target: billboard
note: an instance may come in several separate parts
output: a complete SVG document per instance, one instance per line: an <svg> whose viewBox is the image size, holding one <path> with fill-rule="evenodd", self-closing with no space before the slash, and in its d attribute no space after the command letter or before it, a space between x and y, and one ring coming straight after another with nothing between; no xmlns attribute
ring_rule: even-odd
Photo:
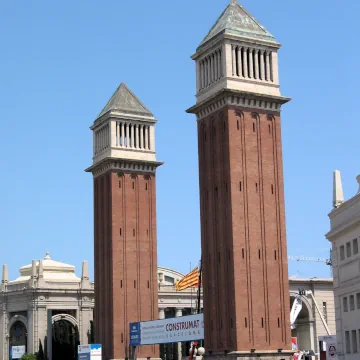
<svg viewBox="0 0 360 360"><path fill-rule="evenodd" d="M204 339L204 327L203 314L195 314L197 315L192 315L174 318L144 322L130 323L130 346L146 345L179 342L199 340Z"/></svg>
<svg viewBox="0 0 360 360"><path fill-rule="evenodd" d="M21 346L12 346L11 349L11 359L19 359L24 355L26 350L25 345Z"/></svg>
<svg viewBox="0 0 360 360"><path fill-rule="evenodd" d="M336 351L337 345L336 340L336 336L332 335L328 335L330 336L319 336L318 340L323 342L323 351L326 351L326 359L332 360L336 360L337 358L337 349Z"/></svg>
<svg viewBox="0 0 360 360"><path fill-rule="evenodd" d="M86 345L78 345L78 360L101 360L102 358L102 346L99 344L88 344Z"/></svg>

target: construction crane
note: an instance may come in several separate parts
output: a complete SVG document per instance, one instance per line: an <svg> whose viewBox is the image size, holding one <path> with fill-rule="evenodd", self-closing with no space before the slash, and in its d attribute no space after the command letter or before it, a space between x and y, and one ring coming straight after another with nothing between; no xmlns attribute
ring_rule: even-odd
<svg viewBox="0 0 360 360"><path fill-rule="evenodd" d="M288 259L294 261L305 261L320 262L324 263L329 266L330 266L331 270L331 277L332 275L332 250L330 250L330 256L328 259L326 258L307 257L303 256L289 256Z"/></svg>

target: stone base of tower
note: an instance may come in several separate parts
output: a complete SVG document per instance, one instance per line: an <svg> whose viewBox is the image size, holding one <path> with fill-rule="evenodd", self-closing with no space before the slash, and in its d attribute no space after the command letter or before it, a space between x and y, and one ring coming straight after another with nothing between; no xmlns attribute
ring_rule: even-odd
<svg viewBox="0 0 360 360"><path fill-rule="evenodd" d="M288 351L284 351L280 352L276 351L257 351L252 353L248 352L232 352L227 354L221 353L217 354L211 353L213 354L205 354L205 360L256 360L254 359L261 360L293 360L294 351Z"/></svg>

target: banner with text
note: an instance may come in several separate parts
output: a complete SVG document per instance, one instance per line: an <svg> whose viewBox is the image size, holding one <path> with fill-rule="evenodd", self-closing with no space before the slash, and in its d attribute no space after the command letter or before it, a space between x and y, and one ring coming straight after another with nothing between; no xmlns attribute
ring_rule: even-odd
<svg viewBox="0 0 360 360"><path fill-rule="evenodd" d="M179 342L191 341L204 339L204 327L203 314L196 314L187 316L151 321L134 323L130 323L130 345L135 346Z"/></svg>

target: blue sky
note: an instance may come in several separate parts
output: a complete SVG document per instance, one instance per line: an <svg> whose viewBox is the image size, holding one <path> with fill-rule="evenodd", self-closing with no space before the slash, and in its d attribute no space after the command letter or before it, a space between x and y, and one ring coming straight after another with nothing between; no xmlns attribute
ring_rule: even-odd
<svg viewBox="0 0 360 360"><path fill-rule="evenodd" d="M157 159L166 162L157 173L158 241L159 264L185 272L200 258L200 243L196 122L194 116L186 114L184 110L195 103L195 67L190 57L227 4L228 0L136 1L54 1L7 1L0 4L0 88L1 134L0 221L1 241L0 262L8 264L10 278L16 277L19 267L44 256L48 250L54 259L76 265L79 274L82 259L88 259L93 272L93 207L92 176L82 171L92 163L92 135L89 127L120 82L124 81L157 117ZM279 56L281 88L283 95L294 99L283 108L282 123L287 226L289 254L327 257L330 245L324 237L329 228L328 214L332 201L332 171L338 168L342 171L345 196L351 198L357 191L356 175L360 172L357 159L359 152L358 93L359 75L358 64L360 55L356 26L360 5L357 0L337 1L243 0L243 4L283 45ZM307 276L329 276L329 268L322 264L290 262L290 275Z"/></svg>

